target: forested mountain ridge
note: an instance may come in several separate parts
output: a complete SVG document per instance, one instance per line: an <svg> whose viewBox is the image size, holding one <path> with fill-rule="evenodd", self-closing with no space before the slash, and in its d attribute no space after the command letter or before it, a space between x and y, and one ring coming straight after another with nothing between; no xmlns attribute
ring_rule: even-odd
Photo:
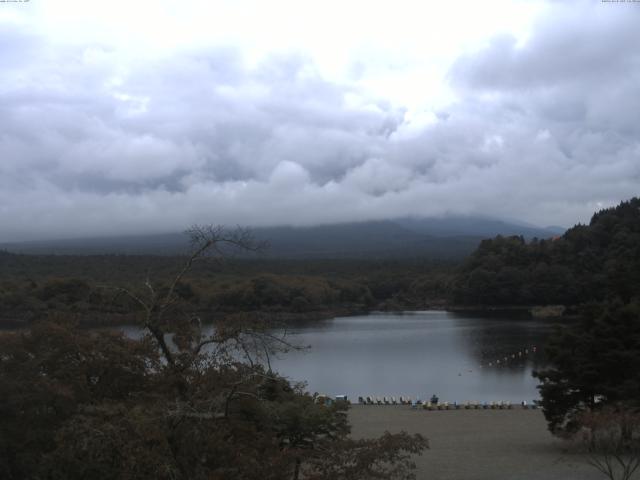
<svg viewBox="0 0 640 480"><path fill-rule="evenodd" d="M392 220L369 221L300 227L292 226L280 226L252 228L252 232L256 239L268 242L269 248L261 255L268 258L289 259L354 259L428 257L433 258L462 259L473 251L482 239L496 235L521 235L527 238L552 236L562 232L560 228L544 228L489 218L466 216L451 216L439 218L407 218ZM103 237L11 243L0 244L0 248L17 253L34 254L91 255L114 254L139 255L182 255L188 248L188 239L181 233L167 233L130 236Z"/></svg>
<svg viewBox="0 0 640 480"><path fill-rule="evenodd" d="M521 236L504 237L500 236L482 241L478 248L464 263L460 269L452 291L453 302L457 304L490 305L533 305L558 304L573 305L588 301L618 298L626 303L640 294L640 199L635 197L628 201L621 202L618 206L601 210L593 215L588 225L579 224L568 230L561 236L546 240L533 239L528 242Z"/></svg>

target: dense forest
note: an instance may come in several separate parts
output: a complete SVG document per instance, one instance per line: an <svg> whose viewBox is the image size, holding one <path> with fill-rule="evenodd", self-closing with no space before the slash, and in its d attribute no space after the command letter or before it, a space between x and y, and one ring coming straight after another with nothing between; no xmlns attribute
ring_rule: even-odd
<svg viewBox="0 0 640 480"><path fill-rule="evenodd" d="M348 260L304 260L228 258L221 262L196 264L178 286L177 293L203 318L234 312L258 312L282 319L314 319L375 309L406 309L445 305L456 263L426 259ZM56 312L75 314L82 324L104 324L127 323L135 314L136 306L113 287L137 288L147 280L159 282L174 275L184 258L175 256L133 255L98 255L88 256L26 255L0 252L0 320L6 325L26 324Z"/></svg>
<svg viewBox="0 0 640 480"><path fill-rule="evenodd" d="M453 304L498 307L518 305L564 305L577 321L564 324L551 336L545 349L549 364L543 371L533 372L540 382L541 404L551 433L580 441L580 432L586 432L592 464L608 478L630 478L640 464L640 198L633 198L614 207L602 210L593 215L588 225L576 225L561 236L550 239L525 241L522 237L498 237L484 241L459 269L450 293ZM624 472L621 477L614 476L618 470Z"/></svg>
<svg viewBox="0 0 640 480"><path fill-rule="evenodd" d="M195 480L314 479L414 479L411 455L419 454L429 445L421 435L385 434L376 439L351 439L346 414L347 402L330 403L279 376L263 358L295 347L283 336L265 330L263 324L241 315L217 319L211 332L205 332L199 319L191 315L190 297L183 281L197 260L206 260L207 251L219 251L219 245L232 244L247 250L253 249L250 239L221 228L202 228L193 232L195 247L172 277L145 281L141 288L117 287L117 291L130 301L138 324L146 334L140 339L127 338L122 332L78 328L75 314L56 312L29 329L0 333L0 479L71 479L114 480L137 479ZM71 281L34 287L40 295L64 296L68 304L92 294L85 283Z"/></svg>
<svg viewBox="0 0 640 480"><path fill-rule="evenodd" d="M546 348L550 364L538 377L545 416L553 433L570 436L584 427L610 433L612 426L633 419L639 430L640 346L640 200L636 198L596 213L588 225L577 225L560 237L542 240L500 236L483 242L463 264L423 259L335 260L253 259L203 255L226 241L252 251L250 237L230 235L222 226L192 230L196 248L190 256L116 255L62 256L0 253L0 318L4 326L32 326L0 335L0 477L5 478L179 478L414 479L412 457L429 447L424 437L404 433L367 440L352 440L345 414L347 404L328 404L262 365L261 356L296 348L268 332L269 320L301 321L375 309L425 308L431 306L514 306L560 304L573 306L581 321L559 329ZM127 339L123 334L76 327L136 322L147 334L140 339ZM637 446L637 435L624 427L619 445L625 455ZM213 322L213 333L206 335L201 321Z"/></svg>
<svg viewBox="0 0 640 480"><path fill-rule="evenodd" d="M459 304L504 306L509 305L547 305L552 304L575 305L588 301L618 298L626 303L640 292L640 199L634 198L618 205L595 213L588 225L576 225L561 236L550 239L534 239L528 242L521 237L498 237L482 241L478 248L464 263L457 278L452 287L451 297L454 303Z"/></svg>
<svg viewBox="0 0 640 480"><path fill-rule="evenodd" d="M203 318L232 312L259 312L283 319L314 319L372 310L416 309L434 307L498 307L560 304L574 306L588 301L618 298L626 303L640 291L640 200L635 198L594 214L588 225L576 225L558 238L524 240L522 236L500 236L482 241L476 250L463 262L430 258L340 259L228 258L216 264L195 264L176 291ZM6 325L26 324L56 312L73 313L84 324L111 324L129 322L137 307L115 290L116 286L136 287L148 279L152 282L171 276L182 261L182 256L140 255L27 255L0 251L0 321Z"/></svg>

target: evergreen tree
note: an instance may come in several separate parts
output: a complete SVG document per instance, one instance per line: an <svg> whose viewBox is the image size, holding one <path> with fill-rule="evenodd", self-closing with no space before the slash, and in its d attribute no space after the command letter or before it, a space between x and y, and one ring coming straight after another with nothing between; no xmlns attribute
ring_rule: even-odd
<svg viewBox="0 0 640 480"><path fill-rule="evenodd" d="M615 303L610 305L596 304L585 307L581 323L575 326L562 328L551 338L546 351L552 368L533 374L541 380L540 390L544 412L551 431L558 434L575 432L581 425L580 419L583 412L597 410L606 406L627 410L640 408L640 305L636 303L625 305Z"/></svg>

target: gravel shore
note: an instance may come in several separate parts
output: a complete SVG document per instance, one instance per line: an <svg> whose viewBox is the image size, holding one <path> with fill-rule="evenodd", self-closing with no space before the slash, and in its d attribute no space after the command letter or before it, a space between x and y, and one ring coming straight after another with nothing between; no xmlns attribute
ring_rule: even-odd
<svg viewBox="0 0 640 480"><path fill-rule="evenodd" d="M415 458L418 479L440 480L599 480L604 477L586 462L586 458L565 442L554 438L547 430L541 410L525 410L518 408L511 410L466 410L428 411L407 406L375 406L353 405L349 412L349 419L352 425L352 436L358 438L378 436L385 431L396 433L403 430L412 433L420 433L429 439L430 449Z"/></svg>

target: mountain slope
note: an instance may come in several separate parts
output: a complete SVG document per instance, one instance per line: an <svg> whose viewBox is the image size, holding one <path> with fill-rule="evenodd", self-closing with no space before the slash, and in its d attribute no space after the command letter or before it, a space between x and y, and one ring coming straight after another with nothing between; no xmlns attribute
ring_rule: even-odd
<svg viewBox="0 0 640 480"><path fill-rule="evenodd" d="M528 237L536 236L544 238L556 234L547 230L495 220L470 217L452 217L439 219L427 219L409 218L402 219L301 227L284 226L255 228L253 232L257 239L267 241L270 246L265 255L278 258L350 258L427 256L441 258L461 258L472 252L483 238L499 234L505 235L516 234ZM0 247L12 252L48 254L147 254L168 255L185 252L188 247L186 236L178 233L29 242L0 245Z"/></svg>

